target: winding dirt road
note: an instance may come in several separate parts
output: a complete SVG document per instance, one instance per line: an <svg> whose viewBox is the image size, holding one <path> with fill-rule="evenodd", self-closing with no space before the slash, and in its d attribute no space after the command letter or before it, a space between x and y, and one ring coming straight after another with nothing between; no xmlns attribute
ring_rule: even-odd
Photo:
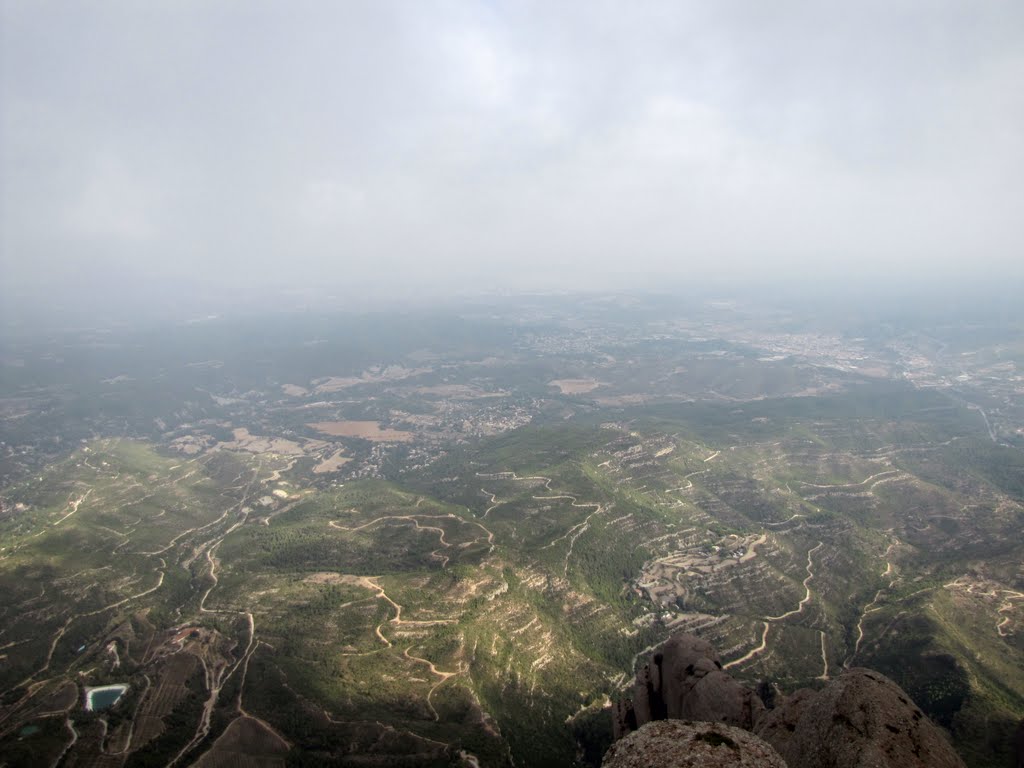
<svg viewBox="0 0 1024 768"><path fill-rule="evenodd" d="M748 661L763 652L767 646L767 640L770 629L770 623L767 621L763 621L763 631L760 645L756 647L743 656L737 659L723 665L723 670L732 668L740 665Z"/></svg>
<svg viewBox="0 0 1024 768"><path fill-rule="evenodd" d="M779 616L768 616L764 618L769 621L781 621L791 616L801 614L813 595L810 586L810 582L814 575L813 570L813 562L812 557L813 553L823 546L823 542L819 541L817 545L808 551L807 556L807 576L803 581L803 585L806 591L804 598L799 602L798 607Z"/></svg>

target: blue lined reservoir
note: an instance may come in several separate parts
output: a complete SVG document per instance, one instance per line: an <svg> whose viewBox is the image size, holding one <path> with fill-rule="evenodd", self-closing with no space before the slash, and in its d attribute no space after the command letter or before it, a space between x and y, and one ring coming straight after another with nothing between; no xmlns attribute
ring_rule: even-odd
<svg viewBox="0 0 1024 768"><path fill-rule="evenodd" d="M116 704L128 689L127 685L119 684L86 688L86 710L91 711L102 711L108 709Z"/></svg>

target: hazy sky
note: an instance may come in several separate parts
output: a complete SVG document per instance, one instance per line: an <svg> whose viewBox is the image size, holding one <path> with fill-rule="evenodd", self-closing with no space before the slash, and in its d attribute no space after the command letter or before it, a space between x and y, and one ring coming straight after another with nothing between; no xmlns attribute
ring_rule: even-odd
<svg viewBox="0 0 1024 768"><path fill-rule="evenodd" d="M383 290L389 285L550 287L762 275L887 278L925 272L942 275L1024 274L1024 4L1018 0L602 2L294 2L0 0L2 73L0 143L0 299L108 287L112 301L162 285L233 286L236 294L276 287Z"/></svg>

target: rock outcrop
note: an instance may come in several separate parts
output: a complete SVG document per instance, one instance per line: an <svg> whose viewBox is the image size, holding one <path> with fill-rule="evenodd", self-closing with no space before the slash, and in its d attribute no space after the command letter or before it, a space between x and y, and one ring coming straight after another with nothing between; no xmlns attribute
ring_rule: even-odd
<svg viewBox="0 0 1024 768"><path fill-rule="evenodd" d="M672 719L720 722L750 730L764 710L764 705L754 691L741 685L723 671L721 662L713 647L706 641L689 634L677 634L668 640L638 672L632 701L619 702L613 714L614 734L616 739L649 722Z"/></svg>
<svg viewBox="0 0 1024 768"><path fill-rule="evenodd" d="M848 671L819 691L799 691L765 714L754 727L754 732L773 745L791 768L866 768L896 766L900 768L963 768L964 764L941 732L893 681L872 670L857 668Z"/></svg>
<svg viewBox="0 0 1024 768"><path fill-rule="evenodd" d="M612 715L616 742L606 755L603 765L621 768L626 766L757 765L797 768L964 768L964 764L941 732L894 682L872 670L856 668L847 671L820 690L804 689L782 699L769 711L755 692L734 680L725 672L712 645L696 637L680 633L665 643L637 673L633 699L617 703ZM715 762L687 762L699 736L727 726L730 734L738 728L750 731L742 749L715 750ZM645 762L645 749L652 749L653 761ZM673 734L680 734L673 753ZM722 731L736 746L741 742Z"/></svg>
<svg viewBox="0 0 1024 768"><path fill-rule="evenodd" d="M786 763L771 746L748 731L719 723L691 722L672 719L650 722L615 743L605 755L601 768L724 768L734 766L754 768L786 768Z"/></svg>

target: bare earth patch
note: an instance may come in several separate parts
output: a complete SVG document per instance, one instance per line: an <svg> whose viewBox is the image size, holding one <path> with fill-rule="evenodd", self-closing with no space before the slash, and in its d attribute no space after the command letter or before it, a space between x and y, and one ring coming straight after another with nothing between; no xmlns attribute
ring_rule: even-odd
<svg viewBox="0 0 1024 768"><path fill-rule="evenodd" d="M284 384L280 387L286 395L297 397L302 397L309 394L309 390L301 386L290 384Z"/></svg>
<svg viewBox="0 0 1024 768"><path fill-rule="evenodd" d="M175 439L171 441L170 446L174 449L186 455L192 456L203 452L213 445L216 441L211 436L205 435L187 435Z"/></svg>
<svg viewBox="0 0 1024 768"><path fill-rule="evenodd" d="M549 386L554 386L560 389L561 393L569 395L586 393L591 391L602 385L602 382L592 379L560 379L549 382Z"/></svg>
<svg viewBox="0 0 1024 768"><path fill-rule="evenodd" d="M237 428L232 431L235 440L228 442L223 442L218 445L223 448L247 451L253 453L274 453L293 456L301 456L305 454L304 450L297 442L282 438L255 436L250 434L246 428Z"/></svg>
<svg viewBox="0 0 1024 768"><path fill-rule="evenodd" d="M356 437L370 440L376 442L402 442L412 440L415 435L411 432L386 428L382 429L378 421L330 421L328 422L316 422L306 424L311 428L328 435L339 437Z"/></svg>
<svg viewBox="0 0 1024 768"><path fill-rule="evenodd" d="M442 398L471 400L475 399L507 397L509 393L504 391L485 391L473 386L461 384L440 384L442 385L425 386L416 388L412 391L417 394L438 396Z"/></svg>
<svg viewBox="0 0 1024 768"><path fill-rule="evenodd" d="M345 456L343 450L339 450L322 459L313 469L313 473L320 474L335 472L339 470L352 459L349 457Z"/></svg>
<svg viewBox="0 0 1024 768"><path fill-rule="evenodd" d="M363 586L366 577L334 572L318 572L309 575L303 579L303 582L309 584L339 584L353 586Z"/></svg>
<svg viewBox="0 0 1024 768"><path fill-rule="evenodd" d="M315 393L322 394L341 391L350 387L365 384L399 381L408 378L430 372L431 368L420 368L410 369L400 365L394 365L385 367L374 366L363 372L358 376L340 377L332 376L314 380Z"/></svg>

